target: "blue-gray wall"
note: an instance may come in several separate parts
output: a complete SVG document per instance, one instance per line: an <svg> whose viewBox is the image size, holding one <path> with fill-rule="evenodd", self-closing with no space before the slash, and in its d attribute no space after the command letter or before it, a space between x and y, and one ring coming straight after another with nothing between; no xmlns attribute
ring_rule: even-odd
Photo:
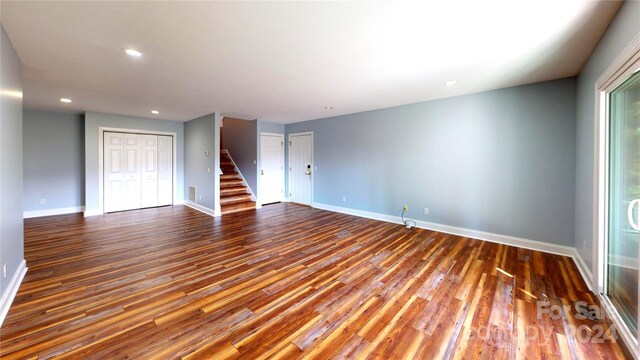
<svg viewBox="0 0 640 360"><path fill-rule="evenodd" d="M219 165L217 157L219 153L219 120L216 121L217 114L215 113L189 121L184 124L185 134L185 163L184 172L185 176L184 197L186 202L188 199L188 186L195 186L197 190L196 203L209 209L214 211L220 206L216 202L216 176ZM218 141L216 145L216 137L218 137Z"/></svg>
<svg viewBox="0 0 640 360"><path fill-rule="evenodd" d="M24 257L23 214L23 180L22 113L22 65L3 27L0 26L0 149L0 299L4 298L5 293L11 280L15 276L19 266ZM7 277L3 277L1 267L7 264ZM0 304L0 308L4 308L4 304Z"/></svg>
<svg viewBox="0 0 640 360"><path fill-rule="evenodd" d="M581 256L594 273L593 265L594 213L595 208L594 197L594 170L595 164L594 157L595 145L594 141L595 131L595 83L605 70L631 42L636 36L640 35L640 1L625 1L580 73L577 84L577 147L575 201L575 246Z"/></svg>
<svg viewBox="0 0 640 360"><path fill-rule="evenodd" d="M86 112L85 117L85 200L86 212L98 210L100 202L99 195L99 159L98 142L99 128L101 127L136 130L172 132L177 134L177 156L176 163L177 171L176 198L177 203L182 201L182 190L184 186L183 176L184 172L184 123L175 121L167 121L132 117L100 113Z"/></svg>
<svg viewBox="0 0 640 360"><path fill-rule="evenodd" d="M441 224L571 246L574 240L575 132L575 78L564 79L385 109L286 125L286 133L314 131L314 202L391 215L400 215L403 203L409 205L408 217ZM429 207L430 215L422 215L425 207Z"/></svg>
<svg viewBox="0 0 640 360"><path fill-rule="evenodd" d="M24 109L23 114L24 185L24 211L32 211L76 207L84 206L84 115L51 112ZM45 204L40 204L40 199L45 199Z"/></svg>
<svg viewBox="0 0 640 360"><path fill-rule="evenodd" d="M257 120L245 120L225 117L223 120L223 127L221 128L223 133L223 147L228 150L236 165L239 169L248 185L254 194L257 194L256 165L253 161L257 161L257 144L256 140Z"/></svg>

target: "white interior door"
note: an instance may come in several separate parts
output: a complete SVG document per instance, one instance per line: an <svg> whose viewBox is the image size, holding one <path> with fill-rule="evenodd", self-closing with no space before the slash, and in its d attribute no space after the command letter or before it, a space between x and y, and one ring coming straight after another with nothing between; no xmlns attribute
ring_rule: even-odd
<svg viewBox="0 0 640 360"><path fill-rule="evenodd" d="M280 134L261 134L261 142L260 159L261 163L260 176L260 188L259 197L262 204L272 203L282 201L284 193L284 135Z"/></svg>
<svg viewBox="0 0 640 360"><path fill-rule="evenodd" d="M171 205L173 196L173 140L172 136L158 136L158 185L157 183L158 191L158 206Z"/></svg>
<svg viewBox="0 0 640 360"><path fill-rule="evenodd" d="M154 135L138 135L140 144L141 158L141 207L151 207L158 206L158 136Z"/></svg>
<svg viewBox="0 0 640 360"><path fill-rule="evenodd" d="M122 210L125 206L124 189L124 171L123 167L124 157L124 134L118 133L112 133L104 132L104 176L105 212Z"/></svg>
<svg viewBox="0 0 640 360"><path fill-rule="evenodd" d="M141 183L140 146L139 135L135 134L124 134L124 164L123 168L124 172L124 198L123 209L119 209L121 210L136 209L141 207Z"/></svg>
<svg viewBox="0 0 640 360"><path fill-rule="evenodd" d="M312 196L313 150L312 133L303 133L301 134L289 134L289 196L291 201L297 203L307 205L311 205L312 201Z"/></svg>

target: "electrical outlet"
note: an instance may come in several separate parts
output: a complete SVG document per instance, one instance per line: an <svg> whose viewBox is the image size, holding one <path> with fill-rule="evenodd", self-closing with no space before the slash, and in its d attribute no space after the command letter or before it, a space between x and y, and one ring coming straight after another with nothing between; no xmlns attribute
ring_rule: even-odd
<svg viewBox="0 0 640 360"><path fill-rule="evenodd" d="M346 196L343 195L342 200L344 202L348 201L346 200Z"/></svg>
<svg viewBox="0 0 640 360"><path fill-rule="evenodd" d="M212 172L211 171L210 167L208 167L207 170L208 173Z"/></svg>
<svg viewBox="0 0 640 360"><path fill-rule="evenodd" d="M199 201L203 200L202 199L202 195L199 195Z"/></svg>
<svg viewBox="0 0 640 360"><path fill-rule="evenodd" d="M41 200L40 198L40 204L42 205L46 204L46 199L42 198Z"/></svg>
<svg viewBox="0 0 640 360"><path fill-rule="evenodd" d="M6 278L7 274L7 264L4 264L3 267L3 277Z"/></svg>
<svg viewBox="0 0 640 360"><path fill-rule="evenodd" d="M426 215L430 214L429 213L429 209L428 208L424 208L423 210L423 214Z"/></svg>
<svg viewBox="0 0 640 360"><path fill-rule="evenodd" d="M408 209L409 209L407 204L404 204L403 207L403 211L408 211Z"/></svg>

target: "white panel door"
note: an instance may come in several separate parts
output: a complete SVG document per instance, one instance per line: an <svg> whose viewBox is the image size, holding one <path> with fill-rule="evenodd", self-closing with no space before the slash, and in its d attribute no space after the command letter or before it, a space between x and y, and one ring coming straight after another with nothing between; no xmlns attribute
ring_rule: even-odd
<svg viewBox="0 0 640 360"><path fill-rule="evenodd" d="M151 207L158 206L158 136L154 135L138 135L138 139L140 143L141 160L140 164L141 170L141 207Z"/></svg>
<svg viewBox="0 0 640 360"><path fill-rule="evenodd" d="M125 208L124 186L124 171L123 167L124 157L124 134L118 133L114 133L104 132L104 196L105 200L104 207L104 212L117 211L121 210Z"/></svg>
<svg viewBox="0 0 640 360"><path fill-rule="evenodd" d="M312 140L312 134L307 133L305 134L290 134L289 139L290 143L289 150L289 195L291 201L300 204L311 205L312 201L312 180L313 160L312 151L313 147Z"/></svg>
<svg viewBox="0 0 640 360"><path fill-rule="evenodd" d="M135 134L124 134L124 164L123 168L124 176L124 206L122 210L136 209L141 207L141 189L140 142L139 135Z"/></svg>
<svg viewBox="0 0 640 360"><path fill-rule="evenodd" d="M173 137L153 135L110 132L104 132L104 211L109 212L167 205L171 205L173 197Z"/></svg>
<svg viewBox="0 0 640 360"><path fill-rule="evenodd" d="M157 186L158 190L158 206L171 205L173 196L173 136L158 136L158 182Z"/></svg>
<svg viewBox="0 0 640 360"><path fill-rule="evenodd" d="M260 181L260 190L259 197L262 204L272 203L282 201L284 193L284 177L283 173L284 167L284 135L278 134L262 134L261 139L260 162L261 160Z"/></svg>

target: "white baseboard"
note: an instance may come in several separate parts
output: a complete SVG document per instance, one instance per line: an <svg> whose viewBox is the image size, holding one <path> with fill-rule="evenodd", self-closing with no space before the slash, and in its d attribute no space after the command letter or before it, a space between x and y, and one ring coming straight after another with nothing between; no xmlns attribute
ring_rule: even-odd
<svg viewBox="0 0 640 360"><path fill-rule="evenodd" d="M573 258L584 280L587 284L591 291L593 282L591 273L586 265L574 247L554 244L511 236L446 225L417 220L413 220L416 222L416 227L451 234L466 237L533 250L540 251ZM320 203L314 203L311 205L315 208L351 215L399 224L403 224L401 216L395 216L354 209L341 207Z"/></svg>
<svg viewBox="0 0 640 360"><path fill-rule="evenodd" d="M93 209L89 210L85 210L84 213L84 217L95 216L99 215L103 215L104 214L102 210L98 209Z"/></svg>
<svg viewBox="0 0 640 360"><path fill-rule="evenodd" d="M207 207L188 201L185 200L184 205L193 209L214 217L216 217L220 216L220 214L213 210Z"/></svg>
<svg viewBox="0 0 640 360"><path fill-rule="evenodd" d="M23 218L31 218L49 216L66 214L79 213L86 211L84 206L78 206L76 207L72 207L60 208L40 210L30 211L23 211Z"/></svg>
<svg viewBox="0 0 640 360"><path fill-rule="evenodd" d="M578 251L574 247L574 253L572 257L581 275L588 287L590 291L596 293L594 286L594 279L592 273L590 269L586 264Z"/></svg>
<svg viewBox="0 0 640 360"><path fill-rule="evenodd" d="M20 263L9 284L5 292L2 296L0 300L0 326L1 326L17 293L19 287L22 282L27 271L26 262L24 258Z"/></svg>

